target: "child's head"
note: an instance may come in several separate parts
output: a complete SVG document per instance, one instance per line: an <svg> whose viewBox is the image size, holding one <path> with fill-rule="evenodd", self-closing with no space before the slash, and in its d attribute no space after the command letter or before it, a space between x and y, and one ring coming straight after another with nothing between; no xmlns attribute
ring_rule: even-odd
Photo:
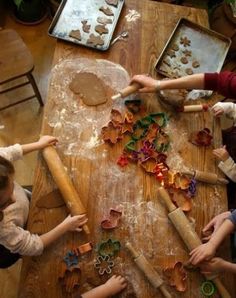
<svg viewBox="0 0 236 298"><path fill-rule="evenodd" d="M15 202L15 200L13 196L14 183L13 178L15 171L13 166L11 162L4 158L0 156L0 211L4 210L6 207Z"/></svg>

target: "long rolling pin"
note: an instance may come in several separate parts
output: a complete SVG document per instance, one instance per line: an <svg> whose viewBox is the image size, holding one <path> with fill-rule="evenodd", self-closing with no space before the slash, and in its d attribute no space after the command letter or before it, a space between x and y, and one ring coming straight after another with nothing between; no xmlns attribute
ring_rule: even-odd
<svg viewBox="0 0 236 298"><path fill-rule="evenodd" d="M181 112L194 112L207 111L208 109L209 108L207 104L200 104L198 105L186 105L184 106L180 109L178 110Z"/></svg>
<svg viewBox="0 0 236 298"><path fill-rule="evenodd" d="M169 211L168 216L171 221L182 239L186 245L189 250L190 251L191 251L203 243L201 241L200 239L190 223L184 213L180 208L176 208L176 207L172 202L170 197L168 193L163 187L159 187L158 192L159 196L161 197L165 204L168 210ZM217 288L219 293L220 293L222 298L231 298L231 296L226 289L220 280L219 277L214 276L210 277L207 274L206 279L210 279L213 281Z"/></svg>
<svg viewBox="0 0 236 298"><path fill-rule="evenodd" d="M112 100L121 99L119 98L124 98L132 94L137 92L138 90L139 88L140 90L141 85L137 83L134 83L130 85L123 89L118 92L118 94L114 94L116 95L112 96Z"/></svg>
<svg viewBox="0 0 236 298"><path fill-rule="evenodd" d="M43 156L53 177L55 182L59 189L66 204L72 215L77 215L84 214L87 212L86 211L71 180L68 175L60 158L56 150L53 146L47 146L43 151ZM83 225L83 229L86 234L90 233L89 229L87 225Z"/></svg>
<svg viewBox="0 0 236 298"><path fill-rule="evenodd" d="M217 174L213 173L205 172L197 170L187 170L180 173L191 176L198 181L204 182L212 184L228 184L228 180L223 178L218 177Z"/></svg>
<svg viewBox="0 0 236 298"><path fill-rule="evenodd" d="M167 298L171 298L172 297L166 288L166 287L163 281L159 275L155 270L153 267L143 255L143 254L137 252L137 251L128 241L125 245L126 247L131 253L133 257L135 262L139 268L145 275L154 288L158 289L162 292L163 296Z"/></svg>

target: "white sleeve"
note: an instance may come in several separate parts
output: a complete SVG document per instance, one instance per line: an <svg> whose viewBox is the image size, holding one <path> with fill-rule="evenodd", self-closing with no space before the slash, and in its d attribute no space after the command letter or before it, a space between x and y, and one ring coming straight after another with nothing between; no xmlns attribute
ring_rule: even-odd
<svg viewBox="0 0 236 298"><path fill-rule="evenodd" d="M236 182L236 165L234 161L230 156L225 162L221 161L218 166L224 173L227 176L234 182Z"/></svg>
<svg viewBox="0 0 236 298"><path fill-rule="evenodd" d="M13 253L18 253L23 256L30 256L41 255L43 251L44 248L43 243L41 239L38 235L34 234L32 234L28 231L20 227L13 224L10 225L6 226L5 226L1 233L0 243L5 247L11 251Z"/></svg>
<svg viewBox="0 0 236 298"><path fill-rule="evenodd" d="M236 104L235 104L231 102L219 102L215 104L212 108L216 108L219 107L223 109L224 110L224 114L229 118L234 120L235 123L236 121Z"/></svg>
<svg viewBox="0 0 236 298"><path fill-rule="evenodd" d="M1 156L12 162L22 158L23 154L22 146L20 144L16 144L8 147L0 147L0 156Z"/></svg>

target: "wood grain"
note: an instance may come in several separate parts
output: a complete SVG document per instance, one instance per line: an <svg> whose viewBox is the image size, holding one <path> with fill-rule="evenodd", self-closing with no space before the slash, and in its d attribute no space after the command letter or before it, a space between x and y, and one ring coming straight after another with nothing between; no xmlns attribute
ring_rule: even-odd
<svg viewBox="0 0 236 298"><path fill-rule="evenodd" d="M135 165L130 166L122 172L116 167L116 159L121 153L124 144L120 143L113 147L105 144L95 150L96 161L77 156L69 156L61 155L64 165L70 173L73 182L81 200L88 211L89 225L91 232L89 237L82 233L78 234L67 234L54 245L47 249L41 257L24 258L20 284L19 297L23 298L34 297L64 297L57 277L59 273L63 256L72 246L91 241L95 244L109 237L121 240L121 245L127 241L132 242L162 275L161 270L177 261L188 261L188 254L182 241L168 221L165 208L156 194L158 185L154 178L147 175ZM102 59L107 59L123 66L131 76L140 73L149 73L155 77L154 67L156 60L180 17L185 17L204 26L208 26L207 15L204 10L200 10L148 1L127 0L117 28L116 33L127 27L129 31L129 39L125 42L117 42L108 52L99 52L58 41L54 57L54 65L61 60L83 57ZM219 144L221 140L220 126L214 122L209 113L199 113L192 115L173 116L170 120L173 137L172 144L179 140L179 144L176 153L183 157L186 165L202 171L207 171L220 174L212 154L213 146L209 148L203 148L195 147L187 142L180 142L178 137L193 131L208 127L213 131L214 142ZM34 233L45 233L65 218L68 211L64 208L57 208L50 211L36 208L36 203L38 199L51 191L55 186L42 158L40 158L35 175L35 184L28 225L29 230ZM194 219L198 235L205 224L214 216L227 208L225 187L199 184L197 196L193 202L193 208L188 217ZM129 293L135 293L133 297L160 297L143 277L142 273L138 271L127 251L122 247L120 254L115 260L116 264L114 272L125 275L129 282L128 290L119 296L127 298ZM120 228L111 233L100 231L99 222L110 207L122 206L123 210L123 216ZM189 272L187 291L180 297L191 298L200 297L199 289L203 278L198 272ZM88 263L82 272L82 280L93 286L91 275L95 275L91 265L96 253L85 257L84 261ZM154 95L145 96L148 112L161 110ZM142 16L135 23L127 24L124 16L132 9L137 10ZM232 277L226 273L223 282L232 295L234 291ZM49 96L45 110L45 115L53 109L53 95L49 91ZM48 126L46 117L43 122L42 134L53 134L53 129ZM228 257L229 247L225 244L221 256ZM218 98L212 98L209 103L215 102ZM106 157L101 157L102 152L106 152ZM173 295L178 295L171 288Z"/></svg>

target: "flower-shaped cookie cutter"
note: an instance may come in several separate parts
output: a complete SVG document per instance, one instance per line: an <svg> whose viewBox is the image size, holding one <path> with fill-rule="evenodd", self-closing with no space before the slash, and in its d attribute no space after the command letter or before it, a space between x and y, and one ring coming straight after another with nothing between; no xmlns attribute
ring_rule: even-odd
<svg viewBox="0 0 236 298"><path fill-rule="evenodd" d="M115 266L114 261L111 260L109 255L104 255L106 256L98 256L95 261L94 266L98 271L99 275L107 274L111 274L112 272L112 268Z"/></svg>
<svg viewBox="0 0 236 298"><path fill-rule="evenodd" d="M97 249L96 249L99 254L99 255L104 256L108 255L109 256L113 256L119 252L121 247L120 242L117 240L109 239L105 241L103 241L97 245Z"/></svg>
<svg viewBox="0 0 236 298"><path fill-rule="evenodd" d="M67 268L69 268L73 266L78 264L79 260L78 255L75 251L71 250L69 251L68 251L64 257L63 258L63 259L67 266Z"/></svg>

